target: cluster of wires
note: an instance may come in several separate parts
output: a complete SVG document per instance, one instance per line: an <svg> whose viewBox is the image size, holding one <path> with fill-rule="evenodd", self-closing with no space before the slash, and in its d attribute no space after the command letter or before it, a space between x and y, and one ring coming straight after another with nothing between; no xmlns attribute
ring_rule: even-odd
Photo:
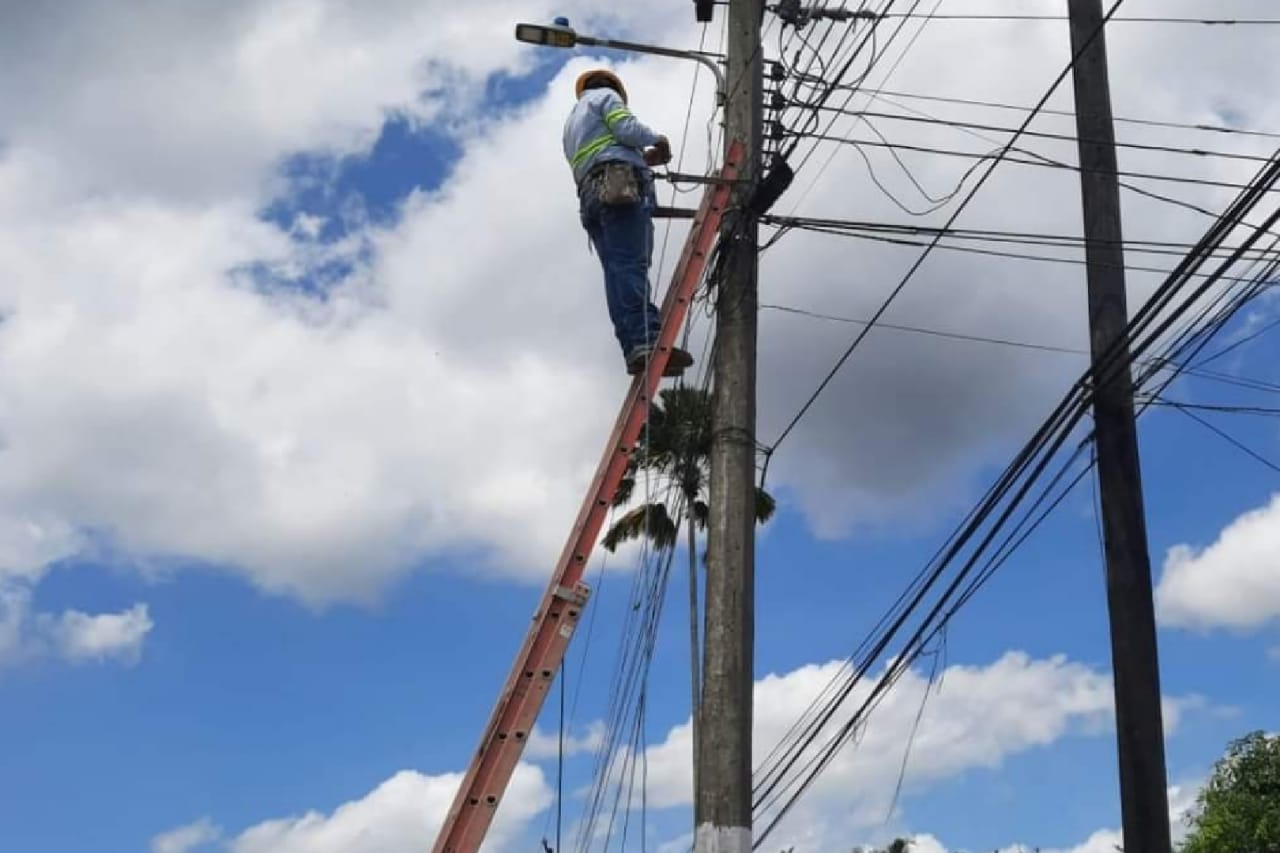
<svg viewBox="0 0 1280 853"><path fill-rule="evenodd" d="M1084 172L1078 164L1023 146L1002 141L1014 137L1045 140L1050 143L1075 143L1076 135L1032 130L1024 123L1020 128L988 123L943 118L901 100L911 98L949 103L962 103L1050 115L1071 115L1039 106L1038 111L968 99L928 98L873 89L861 92L870 99L898 110L894 112L859 108L825 106L820 109L836 118L849 118L855 127L863 126L874 138L835 134L829 130L808 134L798 131L779 131L783 139L794 133L833 146L824 170L841 148L852 148L864 160L869 178L882 194L907 214L920 217L943 208L959 196L970 179L985 162L999 160L1017 165L1072 172ZM1211 217L1213 211L1153 186L1202 187L1235 190L1244 188L1240 183L1211 178L1131 169L1119 171L1121 187L1131 193ZM906 123L950 128L988 145L979 151L893 141L880 126L885 123ZM973 161L948 192L932 193L924 187L903 158L904 153ZM1155 144L1118 140L1117 147L1137 152L1179 155L1215 162L1265 162L1266 158L1256 154L1188 145ZM868 149L886 150L926 205L914 207L889 188L879 173ZM1191 125L1139 119L1118 119L1135 125L1168 127L1235 135L1239 137L1280 138L1280 134L1205 125ZM784 236L777 233L766 248ZM805 193L816 186L816 177Z"/></svg>
<svg viewBox="0 0 1280 853"><path fill-rule="evenodd" d="M930 22L955 17L937 13L940 1L930 11L878 9L860 8L872 38L873 54L863 73L853 80L811 74L799 76L789 96L780 86L770 105L779 119L773 123L773 141L788 158L802 144L809 145L798 165L794 164L797 173L821 147L827 147L827 157L801 193L793 193L792 213L816 186L840 150L854 149L863 159L871 180L884 195L910 215L925 216L956 200L983 162L1000 159L1016 165L1051 169L1080 171L1074 163L1020 146L1005 147L993 134L1073 143L1074 135L1030 131L992 124L943 119L895 100L901 98L1026 111L1031 109L968 99L913 95L886 89L889 79ZM1165 171L1139 171L1121 172L1125 190L1212 216L1213 212L1169 193L1173 187L1199 186L1230 190L1241 190L1241 184ZM990 147L979 151L936 147L893 141L879 125L909 121L949 127L990 143ZM904 161L904 153L973 160L952 190L939 192L927 190ZM1118 147L1139 151L1194 156L1206 161L1261 160L1256 155L1194 146L1153 145L1121 140ZM871 152L876 149L887 151L925 204L912 203L890 189ZM905 48L880 81L872 86L868 81L872 68L908 22L918 22ZM1122 123L1211 131L1243 137L1270 135L1234 128L1119 118ZM1067 111L1045 109L1042 103L1033 112L1048 115L1073 115ZM897 108L897 113L870 109L874 100ZM892 34L876 47L875 31L892 29ZM866 100L859 107L851 107L854 98L860 95ZM860 127L869 131L871 135L852 133ZM778 234L766 245L772 245L784 235ZM1107 20L1131 20L1111 15ZM821 117L828 119L819 127Z"/></svg>
<svg viewBox="0 0 1280 853"><path fill-rule="evenodd" d="M602 742L596 752L592 781L586 799L587 805L578 825L575 849L584 853L597 846L606 851L617 841L619 850L625 849L631 830L631 816L639 809L638 839L641 849L647 849L644 839L647 815L646 713L648 676L652 665L658 628L666 599L675 547L656 549L646 545L632 586L615 665ZM668 479L654 492L646 488L645 503L657 500L671 508L670 515L678 528L689 508L677 483ZM705 391L710 386L711 336L707 328L696 386Z"/></svg>
<svg viewBox="0 0 1280 853"><path fill-rule="evenodd" d="M586 800L586 807L578 825L575 850L586 851L602 839L605 851L616 838L621 842L619 849L625 849L635 794L639 790L642 802L640 832L644 834L645 762L645 736L648 675L653 657L658 627L665 599L672 558L672 550L659 551L646 547L639 569L634 576L611 686L603 739L596 752L593 776ZM679 501L677 491L668 497Z"/></svg>
<svg viewBox="0 0 1280 853"><path fill-rule="evenodd" d="M790 83L790 92L780 85L772 96L776 115L771 134L780 145L779 154L785 160L795 160L801 143L808 139L812 144L800 155L793 168L798 171L808 163L839 116L905 32L924 0L912 0L908 11L892 24L884 24L898 0L887 0L878 7L864 0L851 10L843 3L834 11L825 0L810 11L804 21L794 22L788 41L779 34L778 53L782 74ZM923 21L914 31L884 79L888 79L914 45L942 1L936 0L933 9L922 15ZM804 30L810 20L825 20L826 25L820 35L806 36ZM823 112L833 110L833 99L842 92L847 93L823 128ZM836 27L842 31L824 58L824 47ZM802 48L793 47L796 40L801 42ZM881 27L890 31L881 36Z"/></svg>
<svg viewBox="0 0 1280 853"><path fill-rule="evenodd" d="M875 326L907 287L941 241L942 233L951 229L1025 131L1073 70L1079 54L1100 35L1105 24L1123 4L1125 0L1115 0L1100 25L1051 83L1036 105L1026 116L1017 130L987 162L979 177L951 213L940 231L932 237L877 309L866 325L854 338L772 444L765 449L765 471L773 454L802 420Z"/></svg>
<svg viewBox="0 0 1280 853"><path fill-rule="evenodd" d="M877 84L877 88L883 88L912 50L941 5L942 0L935 0L928 13L917 12L923 0L915 0L907 12L893 25L884 25L896 3L890 1L878 10L871 10L865 2L856 10L849 11L848 19L867 22L863 38L850 58L840 65L840 73L815 85L806 99L802 85L794 86L790 99L782 93L775 94L773 105L779 114L794 107L800 110L800 120L788 124L780 118L772 124L771 135L779 146L780 157L790 159L807 136L830 136L843 111L847 110L855 95L867 87L867 82L876 68L884 62L894 44L908 31L907 26L918 14L921 23L914 27L904 45ZM835 158L839 146L830 146L831 150L806 187L797 197L801 201L816 186ZM811 144L793 167L797 172L804 167L823 145L824 139L810 138ZM864 47L870 51L865 65L855 79L847 79L847 74ZM833 97L844 93L844 98L820 130L823 111L830 111ZM890 30L883 39L877 34L881 26Z"/></svg>
<svg viewBox="0 0 1280 853"><path fill-rule="evenodd" d="M872 712L919 658L937 649L953 616L964 606L1092 469L1091 436L1079 434L1099 388L1123 379L1135 363L1143 365L1133 383L1146 401L1156 400L1187 369L1210 360L1195 361L1209 342L1247 305L1265 291L1280 270L1273 229L1280 217L1280 206L1275 206L1260 224L1248 225L1248 217L1262 207L1280 180L1280 152L1269 161L1129 321L1121 337L1096 356L1093 366L1081 375L979 501L858 646L830 682L756 769L753 788L753 813L757 827L756 847L765 841L838 754L863 731ZM887 657L889 662L879 679L866 679L871 667Z"/></svg>
<svg viewBox="0 0 1280 853"><path fill-rule="evenodd" d="M639 811L637 836L642 850L646 849L647 801L646 715L648 680L654 656L657 634L665 603L676 548L654 548L645 542L633 580L614 667L602 740L595 753L593 774L586 798L586 806L578 823L575 849L584 853L599 845L605 852L618 840L618 850L624 850L631 833L631 816ZM705 391L710 387L713 340L709 310L700 315L691 310L682 345L688 350L696 326L703 325L700 367L695 385ZM664 502L678 528L689 508L677 483L669 479L653 488L649 472L639 471L636 476L645 477L644 503ZM707 279L696 302L706 305L712 292L713 265L708 265Z"/></svg>

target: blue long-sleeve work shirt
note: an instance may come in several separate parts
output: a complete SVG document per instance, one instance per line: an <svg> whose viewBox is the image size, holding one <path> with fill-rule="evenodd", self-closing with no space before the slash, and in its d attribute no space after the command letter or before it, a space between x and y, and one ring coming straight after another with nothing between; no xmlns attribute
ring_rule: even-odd
<svg viewBox="0 0 1280 853"><path fill-rule="evenodd" d="M580 98L566 121L563 136L564 153L573 171L575 181L580 185L589 172L599 163L613 160L631 163L644 170L649 169L643 158L643 149L657 143L659 135L635 118L617 93L609 88L587 89Z"/></svg>

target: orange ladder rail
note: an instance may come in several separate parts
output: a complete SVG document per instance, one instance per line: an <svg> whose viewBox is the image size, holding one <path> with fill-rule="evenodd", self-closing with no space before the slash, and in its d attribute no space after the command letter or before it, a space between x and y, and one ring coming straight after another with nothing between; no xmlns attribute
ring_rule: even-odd
<svg viewBox="0 0 1280 853"><path fill-rule="evenodd" d="M434 846L433 853L476 853L481 845L517 765L591 592L582 577L632 452L638 441L646 416L703 273L729 202L732 183L739 171L746 148L736 141L729 147L721 174L706 189L663 304L661 333L646 372L633 380L583 505L504 688Z"/></svg>

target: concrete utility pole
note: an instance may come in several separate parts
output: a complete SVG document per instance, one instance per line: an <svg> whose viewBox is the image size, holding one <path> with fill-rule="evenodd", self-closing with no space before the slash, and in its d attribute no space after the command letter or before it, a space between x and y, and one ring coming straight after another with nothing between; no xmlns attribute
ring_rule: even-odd
<svg viewBox="0 0 1280 853"><path fill-rule="evenodd" d="M1128 345L1122 341L1128 319L1117 164L1101 0L1068 0L1074 67L1074 81L1086 248L1091 345L1095 366L1105 354L1125 365L1104 380L1096 368L1095 437L1103 519L1108 600L1114 675L1121 802L1125 853L1170 853L1171 845L1155 620Z"/></svg>
<svg viewBox="0 0 1280 853"><path fill-rule="evenodd" d="M713 435L711 459L704 673L697 765L699 785L695 795L695 853L749 853L751 847L752 700L753 696L756 366L757 326L757 225L753 217L738 216L735 210L744 210L761 173L762 119L762 53L759 45L763 0L730 0L728 26L726 140L743 140L749 152L742 176L745 180L735 189L722 238L725 266L718 290L714 370Z"/></svg>

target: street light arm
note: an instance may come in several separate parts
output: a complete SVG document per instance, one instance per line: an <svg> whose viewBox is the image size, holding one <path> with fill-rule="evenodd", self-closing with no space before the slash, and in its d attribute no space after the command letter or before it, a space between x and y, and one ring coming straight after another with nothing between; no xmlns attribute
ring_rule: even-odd
<svg viewBox="0 0 1280 853"><path fill-rule="evenodd" d="M723 72L717 63L707 55L691 51L680 50L658 46L617 40L585 36L578 34L576 38L577 44L641 53L686 59L701 63L711 71L716 81L717 105L723 105L725 97L725 80Z"/></svg>

